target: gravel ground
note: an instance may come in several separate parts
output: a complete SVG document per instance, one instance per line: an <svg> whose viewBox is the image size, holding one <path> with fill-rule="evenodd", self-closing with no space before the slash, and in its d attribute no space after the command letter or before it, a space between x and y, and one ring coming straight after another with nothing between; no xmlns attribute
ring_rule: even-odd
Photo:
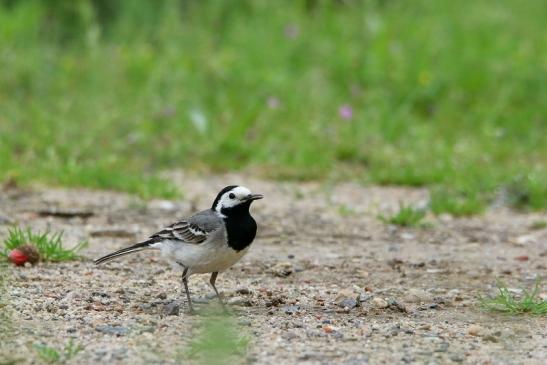
<svg viewBox="0 0 547 365"><path fill-rule="evenodd" d="M480 217L456 219L449 216L427 217L429 228L399 228L381 223L376 216L396 211L400 201L421 205L427 204L427 191L418 189L363 187L355 184L286 183L259 181L239 174L202 178L175 172L170 176L184 186L185 200L144 202L124 194L100 191L36 188L29 191L7 186L0 194L0 240L6 236L10 222L41 229L64 230L67 246L82 240L90 241L83 261L25 267L3 266L2 320L0 354L0 363L41 363L34 346L38 343L61 349L70 339L84 348L67 362L74 364L169 364L189 362L183 355L206 316L187 314L178 275L153 252L139 253L97 268L89 260L142 239L173 220L209 206L216 192L226 184L243 183L254 191L264 193L266 198L253 205L252 212L259 224L259 234L249 254L233 268L219 276L216 284L229 302L239 330L251 340L246 354L230 363L283 364L382 364L405 363L444 364L543 364L547 354L547 318L534 316L510 316L483 312L477 305L477 297L495 293L496 280L501 279L511 288L532 287L535 276L547 276L547 229L532 229L533 223L547 220L546 214L522 214L496 207ZM194 275L189 282L193 297L201 308L212 298L207 275Z"/></svg>

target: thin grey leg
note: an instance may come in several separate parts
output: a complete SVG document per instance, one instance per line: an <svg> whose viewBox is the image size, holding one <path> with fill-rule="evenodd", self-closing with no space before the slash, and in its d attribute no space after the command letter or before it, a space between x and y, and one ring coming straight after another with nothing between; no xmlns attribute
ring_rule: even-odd
<svg viewBox="0 0 547 365"><path fill-rule="evenodd" d="M214 290L218 299L224 310L226 310L225 304L224 303L215 285L216 279L218 275L218 272L213 272L210 278L210 283Z"/></svg>
<svg viewBox="0 0 547 365"><path fill-rule="evenodd" d="M186 294L188 302L189 308L190 313L194 313L194 309L193 308L191 299L188 287L188 278L187 276L188 268L185 268L182 274L182 280Z"/></svg>

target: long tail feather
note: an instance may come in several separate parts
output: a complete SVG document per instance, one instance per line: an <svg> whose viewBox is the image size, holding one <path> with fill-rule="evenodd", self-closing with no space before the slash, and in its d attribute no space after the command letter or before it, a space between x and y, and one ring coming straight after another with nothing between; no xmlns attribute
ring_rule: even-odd
<svg viewBox="0 0 547 365"><path fill-rule="evenodd" d="M122 256L132 253L148 249L156 242L150 239L149 241L141 242L134 245L117 251L95 260L94 263L97 264L101 264L107 262L116 258Z"/></svg>

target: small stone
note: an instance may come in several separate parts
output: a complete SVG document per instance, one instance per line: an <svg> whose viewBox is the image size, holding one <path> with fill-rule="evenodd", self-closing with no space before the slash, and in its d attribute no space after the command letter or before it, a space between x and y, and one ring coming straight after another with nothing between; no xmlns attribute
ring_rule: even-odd
<svg viewBox="0 0 547 365"><path fill-rule="evenodd" d="M521 255L514 258L514 259L518 261L524 262L529 260L529 257L526 255Z"/></svg>
<svg viewBox="0 0 547 365"><path fill-rule="evenodd" d="M361 293L360 295L359 293L359 301L361 302L365 302L371 300L373 297L373 295L365 293Z"/></svg>
<svg viewBox="0 0 547 365"><path fill-rule="evenodd" d="M515 244L518 245L523 246L531 243L535 243L536 239L535 239L534 235L529 234L527 235L522 235L517 237L514 241Z"/></svg>
<svg viewBox="0 0 547 365"><path fill-rule="evenodd" d="M246 299L242 297L238 296L237 296L229 299L227 303L230 305L241 306L251 306L251 303Z"/></svg>
<svg viewBox="0 0 547 365"><path fill-rule="evenodd" d="M236 289L236 293L244 295L248 295L252 293L251 292L248 288L243 287L241 288Z"/></svg>
<svg viewBox="0 0 547 365"><path fill-rule="evenodd" d="M472 325L468 327L467 333L470 335L475 336L479 336L482 334L483 330L483 329L481 326L477 325Z"/></svg>
<svg viewBox="0 0 547 365"><path fill-rule="evenodd" d="M411 233L406 232L402 232L404 233L401 233L400 237L404 240L413 240L415 237L415 235Z"/></svg>
<svg viewBox="0 0 547 365"><path fill-rule="evenodd" d="M129 329L125 327L120 326L102 325L95 328L96 331L106 334L109 334L119 336L123 336L129 333Z"/></svg>
<svg viewBox="0 0 547 365"><path fill-rule="evenodd" d="M372 299L372 305L376 308L380 309L384 309L388 307L388 302L381 298L377 297L376 297Z"/></svg>
<svg viewBox="0 0 547 365"><path fill-rule="evenodd" d="M359 303L356 299L352 298L344 298L338 302L338 305L343 308L352 309L358 306L359 304Z"/></svg>
<svg viewBox="0 0 547 365"><path fill-rule="evenodd" d="M167 298L167 294L163 292L161 294L160 292L157 296L158 300L159 299L165 300Z"/></svg>
<svg viewBox="0 0 547 365"><path fill-rule="evenodd" d="M180 304L175 301L172 302L164 306L163 311L164 314L169 316L174 315L174 316L178 316L180 312Z"/></svg>
<svg viewBox="0 0 547 365"><path fill-rule="evenodd" d="M389 307L393 309L396 309L400 311L405 313L409 312L409 309L404 304L400 303L394 299L390 299L388 302Z"/></svg>
<svg viewBox="0 0 547 365"><path fill-rule="evenodd" d="M298 313L301 309L299 305L286 305L288 306L284 306L282 310L283 310L284 313L292 315Z"/></svg>
<svg viewBox="0 0 547 365"><path fill-rule="evenodd" d="M149 208L167 211L173 211L177 209L177 205L173 202L168 200L154 200L149 203Z"/></svg>

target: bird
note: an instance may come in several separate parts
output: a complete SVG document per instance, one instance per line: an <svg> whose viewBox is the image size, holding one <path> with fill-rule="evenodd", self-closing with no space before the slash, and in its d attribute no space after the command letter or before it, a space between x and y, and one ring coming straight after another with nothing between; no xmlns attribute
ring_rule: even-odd
<svg viewBox="0 0 547 365"><path fill-rule="evenodd" d="M175 267L182 270L182 282L186 295L190 313L194 313L188 285L189 276L193 274L211 273L209 281L222 307L226 308L215 284L218 274L228 269L241 259L248 251L255 238L257 230L257 223L251 215L249 210L252 202L263 198L263 194L253 194L246 186L230 185L223 188L217 195L210 209L203 210L165 227L145 240L102 257L95 260L95 264L101 264L125 255L146 250L159 250L162 256Z"/></svg>

